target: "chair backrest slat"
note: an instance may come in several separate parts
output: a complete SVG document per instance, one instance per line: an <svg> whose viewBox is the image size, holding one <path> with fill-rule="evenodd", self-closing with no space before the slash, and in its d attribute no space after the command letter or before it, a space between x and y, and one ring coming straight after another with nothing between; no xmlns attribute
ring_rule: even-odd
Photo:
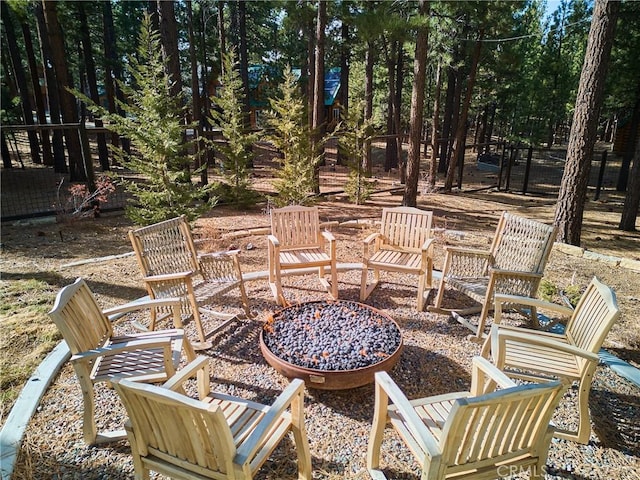
<svg viewBox="0 0 640 480"><path fill-rule="evenodd" d="M281 248L316 247L322 245L319 222L319 215L317 207L290 206L277 209L271 210L271 233L279 240Z"/></svg>
<svg viewBox="0 0 640 480"><path fill-rule="evenodd" d="M560 382L517 386L477 397L458 399L451 412L444 426L440 444L443 451L443 462L450 466L482 467L496 464L503 460L527 452L537 452L543 441L556 406L564 390Z"/></svg>
<svg viewBox="0 0 640 480"><path fill-rule="evenodd" d="M431 237L432 211L425 211L411 207L397 207L395 208L384 208L382 213L381 230L381 234L387 239L390 245L419 252L423 243Z"/></svg>
<svg viewBox="0 0 640 480"><path fill-rule="evenodd" d="M547 261L557 234L557 228L540 222L506 212L504 212L498 225L491 251L494 258L493 267L500 269L543 273Z"/></svg>
<svg viewBox="0 0 640 480"><path fill-rule="evenodd" d="M582 349L595 353L599 351L607 334L620 315L614 291L594 277L577 304L573 315L569 321L565 331L567 336L574 345Z"/></svg>
<svg viewBox="0 0 640 480"><path fill-rule="evenodd" d="M129 235L142 271L147 276L189 271L198 271L197 253L188 222L183 215L172 219L135 230L130 231Z"/></svg>
<svg viewBox="0 0 640 480"><path fill-rule="evenodd" d="M62 334L72 354L76 354L100 347L113 335L112 325L108 319L102 312L87 284L83 279L78 278L74 283L66 286L60 290L56 298L53 309L48 313Z"/></svg>
<svg viewBox="0 0 640 480"><path fill-rule="evenodd" d="M232 434L223 414L217 406L203 403L167 389L160 387L123 380L117 380L114 386L126 409L133 428L138 452L141 456L154 455L171 459L186 469L209 476L213 471L225 475L231 471L233 458L236 450Z"/></svg>

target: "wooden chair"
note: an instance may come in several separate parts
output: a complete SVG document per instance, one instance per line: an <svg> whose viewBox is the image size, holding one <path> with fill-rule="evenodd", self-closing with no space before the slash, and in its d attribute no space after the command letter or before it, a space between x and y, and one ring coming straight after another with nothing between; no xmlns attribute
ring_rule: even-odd
<svg viewBox="0 0 640 480"><path fill-rule="evenodd" d="M569 308L531 298L516 298L504 295L496 295L496 307L494 323L490 334L483 347L483 356L493 358L495 365L511 377L532 381L546 381L557 378L570 382L579 382L578 399L577 405L579 421L577 430L557 430L556 436L581 443L588 443L591 429L588 404L591 385L598 361L598 353L607 334L620 315L614 292L611 288L603 284L594 277L573 311ZM503 305L514 303L571 315L563 334L533 330L500 324Z"/></svg>
<svg viewBox="0 0 640 480"><path fill-rule="evenodd" d="M375 373L375 410L367 455L367 468L374 479L386 478L380 467L380 452L385 425L390 422L407 446L421 467L423 479L435 480L448 478L463 479L493 479L529 470L532 478L543 478L548 451L554 430L550 420L566 386L559 382L518 386L482 357L474 357L471 388L469 392L452 393L409 401L386 372ZM497 383L502 389L494 390Z"/></svg>
<svg viewBox="0 0 640 480"><path fill-rule="evenodd" d="M488 251L453 247L445 247L446 254L442 273L442 277L433 310L440 311L446 286L456 289L480 303L481 307L449 312L460 322L475 333L469 338L479 342L484 336L484 329L487 317L494 304L494 294L508 294L529 297L535 297L557 233L557 228L543 223L509 213L503 212L497 227L491 246ZM477 326L464 318L464 315L480 312L480 316ZM535 309L531 311L531 319L537 326L537 315Z"/></svg>
<svg viewBox="0 0 640 480"><path fill-rule="evenodd" d="M290 430L293 434L298 458L298 479L312 480L310 452L304 424L304 381L296 379L279 395L271 407L228 395L209 392L208 358L202 356L189 364L162 386L145 385L123 379L114 385L130 417L125 426L131 446L136 479L148 479L151 470L175 479L251 479ZM198 399L184 396L182 386L185 380L197 375Z"/></svg>
<svg viewBox="0 0 640 480"><path fill-rule="evenodd" d="M268 255L269 283L276 301L283 306L287 305L282 288L282 276L288 273L302 275L317 270L320 281L334 300L338 299L336 260L336 244L334 236L329 231L321 231L317 207L290 206L271 210L271 232L268 236ZM325 277L325 267L330 269L330 282Z"/></svg>
<svg viewBox="0 0 640 480"><path fill-rule="evenodd" d="M422 311L426 302L425 289L432 287L433 241L431 228L433 212L409 207L383 208L380 232L373 233L364 240L364 248L362 260L363 265L361 281L360 301L365 301L379 283L381 270L418 275L417 310ZM368 274L369 270L373 270L374 282L367 287ZM374 248L370 251L372 243Z"/></svg>
<svg viewBox="0 0 640 480"><path fill-rule="evenodd" d="M198 350L211 348L212 344L206 338L223 327L237 316L233 314L220 312L211 307L216 298L234 289L238 289L244 310L247 316L251 316L239 261L237 250L231 251L199 254L196 249L189 224L184 215L135 230L129 231L129 236L140 267L149 296L153 298L178 297L182 299L183 314L193 316L199 341L192 344ZM214 330L205 335L200 313L208 313L225 321ZM150 328L153 329L156 321L155 311Z"/></svg>
<svg viewBox="0 0 640 480"><path fill-rule="evenodd" d="M61 289L49 314L67 343L72 355L70 360L74 368L82 390L84 406L83 421L83 436L86 443L94 444L118 440L126 436L123 430L98 433L95 416L94 384L98 382L111 382L116 378L126 377L145 382L163 382L173 375L183 352L188 360L193 360L195 355L182 329L163 330L145 333L115 336L108 316L158 307L169 307L173 309L174 326L181 327L179 299L173 298L143 302L130 303L102 311L84 280L78 278L74 283Z"/></svg>

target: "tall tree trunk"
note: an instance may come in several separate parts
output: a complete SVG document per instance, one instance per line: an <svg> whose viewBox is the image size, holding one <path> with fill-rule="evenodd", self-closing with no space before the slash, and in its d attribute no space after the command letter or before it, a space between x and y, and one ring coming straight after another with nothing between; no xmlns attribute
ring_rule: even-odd
<svg viewBox="0 0 640 480"><path fill-rule="evenodd" d="M640 203L640 139L636 140L635 152L631 169L631 173L623 208L619 228L624 231L636 231L635 225L638 215Z"/></svg>
<svg viewBox="0 0 640 480"><path fill-rule="evenodd" d="M438 172L442 173L446 172L449 155L448 155L451 139L450 139L452 127L454 107L456 95L456 81L457 77L453 66L449 65L447 68L447 88L445 98L445 108L443 116L443 122L440 146L440 152Z"/></svg>
<svg viewBox="0 0 640 480"><path fill-rule="evenodd" d="M223 73L224 63L224 54L227 50L226 45L226 40L224 20L224 1L220 0L217 3L217 15L218 33L218 37L220 52L220 66L221 73Z"/></svg>
<svg viewBox="0 0 640 480"><path fill-rule="evenodd" d="M343 20L341 30L341 37L342 43L340 53L340 84L339 97L341 106L344 113L348 115L349 101L349 77L350 53L350 44L349 23ZM337 163L340 165L345 164L339 147L337 150Z"/></svg>
<svg viewBox="0 0 640 480"><path fill-rule="evenodd" d="M425 23L424 26L419 27L417 32L414 65L414 75L411 101L407 175L402 205L416 207L417 203L417 194L420 164L420 158L425 91L428 42L428 29ZM420 16L428 15L429 2L421 0L419 6Z"/></svg>
<svg viewBox="0 0 640 480"><path fill-rule="evenodd" d="M373 100L374 68L375 61L374 50L374 41L368 41L365 56L365 102L364 121L367 122L373 117ZM363 169L369 176L372 172L372 151L371 140L366 140L365 153L363 161Z"/></svg>
<svg viewBox="0 0 640 480"><path fill-rule="evenodd" d="M629 125L628 127L629 135L625 144L622 162L617 182L616 190L622 192L626 190L629 176L629 170L632 159L634 155L634 147L640 122L640 81L639 79L636 91L636 100Z"/></svg>
<svg viewBox="0 0 640 480"><path fill-rule="evenodd" d="M488 145L492 140L494 124L496 111L496 104L494 101L490 106L490 110L489 117L488 126L485 130L485 133L482 142L486 144L483 150L484 153L488 153L491 147Z"/></svg>
<svg viewBox="0 0 640 480"><path fill-rule="evenodd" d="M178 46L178 38L174 7L174 1L169 1L157 0L160 29L160 36L165 60L167 63L167 73L170 77L171 85L170 89L171 95L175 98L181 96L183 88L180 67L180 62Z"/></svg>
<svg viewBox="0 0 640 480"><path fill-rule="evenodd" d="M314 104L313 121L312 125L313 133L314 152L323 155L319 163L324 165L324 156L321 151L321 140L324 134L325 119L324 112L324 65L325 43L325 30L327 19L327 7L326 0L319 0L316 25L316 37L315 60ZM319 176L319 164L314 170L314 187L316 195L320 193Z"/></svg>
<svg viewBox="0 0 640 480"><path fill-rule="evenodd" d="M250 106L249 101L248 54L247 40L246 23L246 0L238 0L238 21L239 59L240 75L242 80L244 95L245 128L250 128Z"/></svg>
<svg viewBox="0 0 640 480"><path fill-rule="evenodd" d="M387 112L386 141L385 156L384 171L389 172L392 168L396 168L398 165L396 138L391 136L394 135L394 121L393 117L395 90L395 64L396 66L395 56L396 50L394 41L390 46L383 35L384 45L384 50L388 77L387 86Z"/></svg>
<svg viewBox="0 0 640 480"><path fill-rule="evenodd" d="M151 29L156 32L160 32L160 24L157 0L148 0L146 8L148 14L151 22ZM171 1L173 0L168 0Z"/></svg>
<svg viewBox="0 0 640 480"><path fill-rule="evenodd" d="M12 19L7 2L1 2L1 7L2 19L9 49L9 53L14 73L20 96L24 123L26 125L34 125L32 103L28 85L27 77L21 60ZM31 156L33 163L39 164L43 162L40 155L40 147L37 134L34 130L28 130L27 133L30 146Z"/></svg>
<svg viewBox="0 0 640 480"><path fill-rule="evenodd" d="M406 165L403 156L403 141L401 123L401 110L402 90L404 78L404 53L403 42L399 41L397 44L396 63L395 86L393 111L394 127L394 131L396 135L396 154L399 171L400 183L403 184L406 182Z"/></svg>
<svg viewBox="0 0 640 480"><path fill-rule="evenodd" d="M434 192L436 182L438 162L437 161L439 140L440 108L440 99L442 83L442 65L439 61L436 74L436 85L434 95L434 100L432 118L431 143L431 159L428 180L429 190Z"/></svg>
<svg viewBox="0 0 640 480"><path fill-rule="evenodd" d="M74 97L66 88L73 88L66 60L63 36L57 15L57 3L44 0L42 2L45 22L51 50L52 58L58 84L58 90L63 122L68 124L77 123L78 119ZM69 162L70 181L86 181L86 174L83 162L81 146L77 130L68 128L65 132L65 137Z"/></svg>
<svg viewBox="0 0 640 480"><path fill-rule="evenodd" d="M118 106L116 99L122 101L124 100L118 81L121 79L121 72L120 63L117 57L116 48L115 32L114 27L111 0L102 2L103 10L103 31L104 45L105 67L105 88L107 99L109 112L118 114L124 117L124 112ZM122 144L122 149L127 152L129 151L129 141L125 138L120 138L116 132L110 131L111 145L117 148Z"/></svg>
<svg viewBox="0 0 640 480"><path fill-rule="evenodd" d="M201 107L197 56L196 49L196 40L193 27L194 23L192 7L192 0L186 2L188 21L189 51L190 56L191 74L192 108L192 118L194 125L194 129L196 140L195 144L197 167L201 168L206 161L204 155L204 146L202 143L202 124L201 120L202 116ZM208 182L207 173L207 169L203 168L200 173L201 183L205 186Z"/></svg>
<svg viewBox="0 0 640 480"><path fill-rule="evenodd" d="M444 188L446 192L450 192L452 187L454 175L457 165L464 160L465 142L468 115L480 56L482 41L484 34L484 29L480 28L479 37L476 42L472 58L472 63L467 82L465 99L459 116L453 146L453 150L448 170Z"/></svg>
<svg viewBox="0 0 640 480"><path fill-rule="evenodd" d="M307 121L309 126L313 125L314 105L315 71L315 44L314 21L311 17L306 26L307 49L306 64L307 80L305 92L307 103Z"/></svg>
<svg viewBox="0 0 640 480"><path fill-rule="evenodd" d="M32 86L34 97L38 121L42 126L47 124L45 104L39 80L39 76L30 27L28 22L24 18L21 22L21 27L24 39ZM44 165L52 166L54 163L52 154L49 130L42 127L40 136L42 147L43 161Z"/></svg>
<svg viewBox="0 0 640 480"><path fill-rule="evenodd" d="M562 178L555 216L555 223L559 228L559 241L575 245L580 245L581 230L590 169L595 141L606 76L620 3L603 0L596 0L593 13L585 57L581 74L568 146L564 173Z"/></svg>
<svg viewBox="0 0 640 480"><path fill-rule="evenodd" d="M99 104L100 100L97 85L96 72L86 14L83 1L76 3L80 24L80 28L83 56L84 63L86 68L86 75L90 96L94 103ZM98 154L101 167L103 171L110 170L106 138L104 133L98 133L97 138ZM95 126L99 128L103 126L102 120L95 117Z"/></svg>
<svg viewBox="0 0 640 480"><path fill-rule="evenodd" d="M58 83L53 66L53 62L51 54L51 49L45 23L42 3L38 2L34 6L37 22L38 37L40 41L42 62L47 88L47 97L48 101L50 122L53 124L61 124L60 104L57 85ZM53 131L52 138L54 172L59 173L67 173L67 167L64 148L63 131L58 129Z"/></svg>

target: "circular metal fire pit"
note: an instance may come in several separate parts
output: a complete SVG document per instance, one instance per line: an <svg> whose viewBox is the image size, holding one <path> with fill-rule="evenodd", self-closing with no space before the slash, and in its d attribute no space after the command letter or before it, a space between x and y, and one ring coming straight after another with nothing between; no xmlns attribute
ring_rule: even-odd
<svg viewBox="0 0 640 480"><path fill-rule="evenodd" d="M303 379L308 387L326 390L337 390L355 388L373 382L375 371L389 371L398 361L403 347L401 332L396 322L387 315L372 307L354 301L318 301L302 303L281 309L269 317L260 335L260 347L265 360L285 377Z"/></svg>

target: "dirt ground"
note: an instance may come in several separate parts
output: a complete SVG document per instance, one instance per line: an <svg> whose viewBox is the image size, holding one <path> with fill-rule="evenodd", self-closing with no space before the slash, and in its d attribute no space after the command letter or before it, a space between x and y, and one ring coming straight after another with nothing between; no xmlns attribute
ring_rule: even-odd
<svg viewBox="0 0 640 480"><path fill-rule="evenodd" d="M97 219L85 219L65 224L50 223L42 220L22 221L2 225L2 281L31 278L45 279L55 291L80 276L86 277L97 294L110 304L131 300L145 294L134 257L125 255L132 251L126 232L132 225L123 215L109 214ZM623 316L607 338L605 345L626 360L639 366L640 328L637 313L640 302L640 272L614 265L607 256L640 261L640 233L616 230L623 198L611 195L586 205L581 247L601 255L595 259L570 255L554 248L544 277L562 290L573 285L583 289L594 275L615 289ZM443 260L442 247L448 243L487 248L501 212L507 210L548 223L553 221L555 201L547 198L497 192L481 191L461 194L428 194L419 196L419 207L434 211L437 236L435 268L440 270ZM219 206L195 223L194 234L203 249L213 250L236 246L242 249L242 267L246 272L266 269L266 239L264 233L236 237L238 231L268 226L269 221L265 204L243 211ZM401 197L388 192L377 194L365 205L357 206L337 197L318 203L323 221L367 220L369 224L379 218L382 207L400 205ZM362 248L359 243L365 236L363 229L371 228L365 223L360 228L345 227L333 228L343 246L338 256L338 262L357 262ZM122 258L82 263L89 259L123 255Z"/></svg>
<svg viewBox="0 0 640 480"><path fill-rule="evenodd" d="M2 224L1 284L33 279L44 281L50 288L44 307L50 308L57 290L83 276L104 308L145 296L142 280L126 234L133 224L122 215L109 215L63 224L43 220ZM621 203L619 198L609 197L588 204L582 246L600 256L573 256L554 248L544 278L562 290L576 285L582 290L594 275L614 288L623 314L605 341L605 347L619 357L640 368L640 327L637 313L640 302L640 272L615 265L610 256L640 261L640 233L626 234L616 230ZM81 442L77 403L81 400L71 368L67 365L41 402L27 432L16 471L16 478L130 478L132 466L127 444L123 441L110 448L86 448ZM599 366L590 401L594 436L587 446L553 440L547 478L580 479L636 478L638 455L638 428L631 419L638 417L637 389L607 368ZM471 353L479 348L465 339L466 329L440 315L414 317L414 286L401 284L379 288L370 299L374 304L386 304L407 331L408 347L396 375L409 396L424 396L425 385L432 389L436 385L444 392L459 387L455 379L464 378ZM372 392L369 386L344 395L316 395L307 398L306 414L317 479L369 478L362 473L362 459L348 452L360 452L369 433ZM441 269L445 244L487 248L503 209L551 223L555 204L546 198L483 191L474 193L420 195L419 207L434 211L436 233L435 269ZM194 237L203 251L240 247L243 273L267 269L266 234L251 229L267 228L270 220L264 204L245 211L219 206L194 224ZM341 223L331 228L337 240L339 262L359 262L362 249L361 240L377 228L372 223L380 217L382 207L400 205L401 197L388 192L375 195L366 205L356 206L334 197L318 203L322 220ZM253 342L247 362L224 361L224 355L216 357L220 388L238 389L242 382L250 384L266 378L275 385L282 381L259 360ZM257 318L262 318L275 307L265 284L250 282L249 293ZM281 475L280 464L290 466L291 452L285 450L277 454L258 478L272 479L293 478ZM339 274L345 296L357 296L359 275L350 272ZM325 295L313 281L308 289L288 289L291 301ZM14 300L26 305L32 297L26 292ZM9 344L0 354L21 355ZM431 371L434 358L442 360L444 366ZM440 337L454 340L445 346L434 343ZM398 441L385 444L397 454ZM412 341L424 335L426 347ZM419 478L405 473L392 478ZM122 412L109 403L116 418ZM256 392L240 391L241 396L250 396ZM437 380L451 383L440 386Z"/></svg>

